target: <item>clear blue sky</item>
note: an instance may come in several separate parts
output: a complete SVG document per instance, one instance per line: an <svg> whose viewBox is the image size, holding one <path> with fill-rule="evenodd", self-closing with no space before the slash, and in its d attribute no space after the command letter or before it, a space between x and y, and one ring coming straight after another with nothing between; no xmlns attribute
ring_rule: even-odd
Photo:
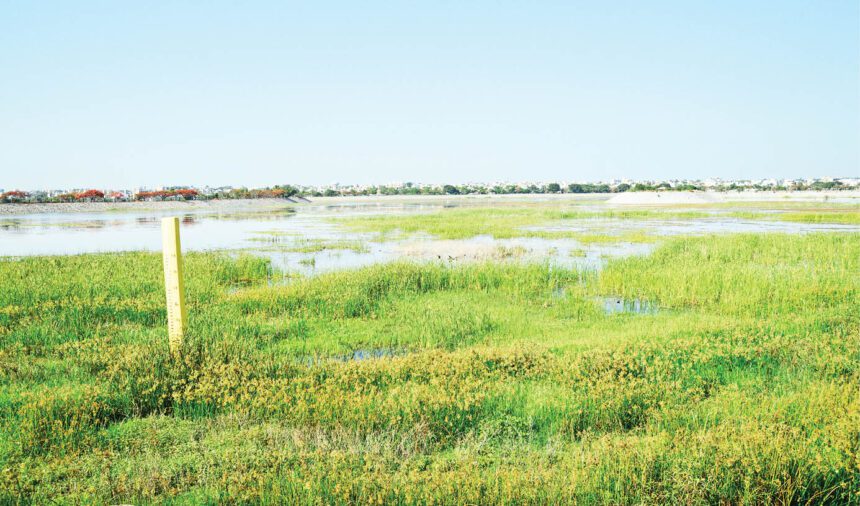
<svg viewBox="0 0 860 506"><path fill-rule="evenodd" d="M239 185L530 180L591 180L615 178L860 176L860 14L857 0L787 1L510 2L500 1L368 2L4 1L0 5L0 188L124 187L165 184Z"/></svg>

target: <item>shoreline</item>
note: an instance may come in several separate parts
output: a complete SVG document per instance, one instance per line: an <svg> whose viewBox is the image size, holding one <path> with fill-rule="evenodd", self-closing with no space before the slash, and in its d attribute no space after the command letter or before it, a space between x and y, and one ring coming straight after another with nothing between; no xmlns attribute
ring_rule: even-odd
<svg viewBox="0 0 860 506"><path fill-rule="evenodd" d="M281 207L285 205L297 205L284 199L235 199L233 200L204 200L151 202L145 201L117 202L44 203L11 203L0 204L0 216L43 214L58 213L82 213L152 211L184 210L189 211L205 211L238 210L252 208L260 209Z"/></svg>
<svg viewBox="0 0 860 506"><path fill-rule="evenodd" d="M310 206L340 204L395 202L483 201L580 201L618 205L650 205L673 204L707 205L728 202L765 202L784 201L807 202L860 203L860 190L824 190L820 191L803 191L697 192L638 192L577 194L573 193L553 194L488 194L466 195L389 195L313 197L307 202L294 202L284 199L250 199L171 201L151 202L144 201L122 202L36 203L0 203L0 216L64 213L116 212L185 210L190 211L230 211L246 209L263 209L290 206Z"/></svg>

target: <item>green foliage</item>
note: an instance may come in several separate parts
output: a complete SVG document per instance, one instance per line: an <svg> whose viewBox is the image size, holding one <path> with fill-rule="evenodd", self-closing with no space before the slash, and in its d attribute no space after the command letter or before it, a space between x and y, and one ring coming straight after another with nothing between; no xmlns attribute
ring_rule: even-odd
<svg viewBox="0 0 860 506"><path fill-rule="evenodd" d="M460 266L399 263L296 280L285 286L269 286L270 266L258 258L191 253L186 260L190 326L180 361L167 352L160 256L144 253L5 259L0 266L0 503L206 503L395 504L542 503L666 504L853 503L860 488L860 342L860 237L856 234L746 235L670 239L648 257L613 260L598 274L535 265L479 264ZM660 307L656 314L605 314L595 297L603 294L645 299Z"/></svg>
<svg viewBox="0 0 860 506"><path fill-rule="evenodd" d="M568 193L609 193L611 190L610 186L606 184L570 184L568 187ZM619 191L625 191L624 189Z"/></svg>

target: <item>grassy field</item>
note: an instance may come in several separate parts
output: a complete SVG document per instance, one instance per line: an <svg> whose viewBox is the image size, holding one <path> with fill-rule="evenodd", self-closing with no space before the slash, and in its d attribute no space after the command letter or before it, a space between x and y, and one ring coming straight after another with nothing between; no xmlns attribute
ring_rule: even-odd
<svg viewBox="0 0 860 506"><path fill-rule="evenodd" d="M727 209L719 205L674 207L668 206L650 209L581 210L581 205L559 204L520 204L503 206L447 209L427 213L395 214L341 218L335 221L355 230L380 233L383 238L420 233L443 239L464 239L482 235L492 236L498 239L521 237L589 239L593 242L594 234L565 230L541 230L541 226L553 226L569 224L582 225L582 220L635 220L641 222L646 229L650 221L719 219L758 221L783 221L799 223L854 225L860 224L860 208L856 205L835 205L823 206L820 202L805 206L789 206L767 203L757 203L762 209L752 210ZM632 242L642 242L641 238L648 235L639 233L634 235Z"/></svg>
<svg viewBox="0 0 860 506"><path fill-rule="evenodd" d="M180 361L168 354L160 255L137 253L0 260L0 503L55 503L480 504L491 503L676 504L860 504L860 233L792 235L729 235L665 240L651 256L611 260L602 271L581 272L548 266L491 263L464 265L398 263L324 275L274 287L267 284L271 266L259 258L196 253L185 256L190 325ZM463 237L531 224L547 217L517 210L488 219L462 220ZM603 295L655 303L657 313L604 313ZM390 229L445 234L446 226L430 214L410 230L402 219ZM379 218L373 229L384 229L388 218Z"/></svg>

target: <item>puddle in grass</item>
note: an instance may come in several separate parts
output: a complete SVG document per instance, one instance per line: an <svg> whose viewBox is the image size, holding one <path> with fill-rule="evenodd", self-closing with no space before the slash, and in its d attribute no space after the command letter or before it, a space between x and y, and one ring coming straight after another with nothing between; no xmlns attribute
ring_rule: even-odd
<svg viewBox="0 0 860 506"><path fill-rule="evenodd" d="M626 313L631 314L656 314L659 310L658 306L651 302L638 299L626 299L619 297L598 297L594 299L597 304L602 307L605 314L609 315ZM567 289L563 286L559 286L552 289L551 296L556 299L561 299L567 296Z"/></svg>
<svg viewBox="0 0 860 506"><path fill-rule="evenodd" d="M597 300L602 306L605 314L609 315L626 313L631 314L655 314L659 311L657 305L650 302L638 299L627 299L616 297L602 297Z"/></svg>
<svg viewBox="0 0 860 506"><path fill-rule="evenodd" d="M405 355L408 350L400 348L388 347L386 348L376 348L358 349L345 354L329 356L305 356L299 359L299 362L307 366L319 365L328 362L339 362L343 363L396 357Z"/></svg>
<svg viewBox="0 0 860 506"><path fill-rule="evenodd" d="M370 359L389 358L404 354L406 352L402 349L390 348L378 348L376 349L358 349L349 354L337 356L336 355L335 360L346 362L353 361L361 361Z"/></svg>

